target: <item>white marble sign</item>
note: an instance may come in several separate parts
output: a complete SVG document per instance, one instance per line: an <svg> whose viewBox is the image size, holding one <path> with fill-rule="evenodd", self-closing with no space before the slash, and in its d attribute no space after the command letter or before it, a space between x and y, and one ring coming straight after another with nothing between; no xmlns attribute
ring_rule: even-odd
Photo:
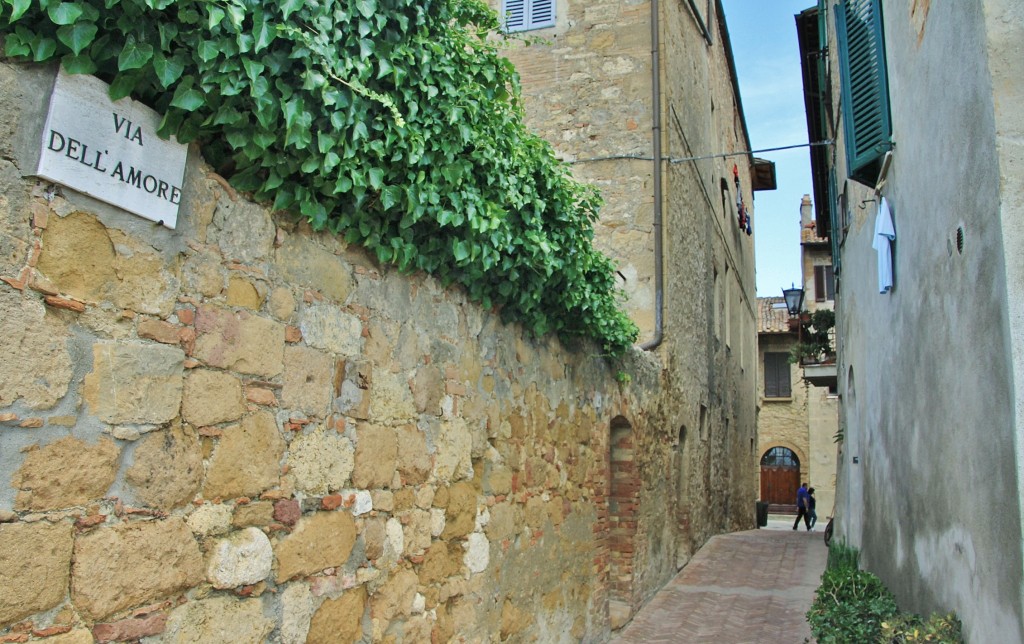
<svg viewBox="0 0 1024 644"><path fill-rule="evenodd" d="M109 97L107 84L94 77L86 75L69 75L61 71L57 76L44 129L37 175L69 187L170 228L175 228L181 198L187 148L175 140L163 140L155 134L162 117L147 106L127 98L112 102Z"/></svg>

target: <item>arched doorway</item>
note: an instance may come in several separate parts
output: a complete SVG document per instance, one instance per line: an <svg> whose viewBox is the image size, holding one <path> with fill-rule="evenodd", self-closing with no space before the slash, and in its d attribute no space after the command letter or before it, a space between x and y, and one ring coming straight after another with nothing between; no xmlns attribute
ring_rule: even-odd
<svg viewBox="0 0 1024 644"><path fill-rule="evenodd" d="M799 459L793 451L785 447L777 446L769 449L763 454L760 464L760 480L761 500L777 507L770 508L771 511L795 510L795 498L796 492L800 485L800 464Z"/></svg>
<svg viewBox="0 0 1024 644"><path fill-rule="evenodd" d="M608 529L610 583L610 600L621 602L632 611L633 587L634 546L640 485L637 480L634 458L634 436L631 424L621 415L612 420L610 428L609 454Z"/></svg>

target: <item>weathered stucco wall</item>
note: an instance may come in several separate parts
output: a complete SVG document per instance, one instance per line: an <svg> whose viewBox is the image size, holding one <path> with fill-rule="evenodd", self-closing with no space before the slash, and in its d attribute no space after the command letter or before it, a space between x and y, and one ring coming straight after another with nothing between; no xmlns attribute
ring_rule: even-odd
<svg viewBox="0 0 1024 644"><path fill-rule="evenodd" d="M0 428L0 634L14 641L54 634L52 642L213 640L293 642L394 641L602 641L608 637L610 596L623 596L637 606L670 577L679 561L717 530L753 525L752 507L743 496L746 438L718 426L727 384L680 393L673 364L636 351L619 366L632 380L621 385L607 362L585 347L568 350L552 339L533 340L423 275L400 276L338 240L252 203L224 186L191 148L179 228L174 232L27 175L54 70L0 65L0 111L9 115L0 132ZM698 528L678 520L683 509L702 518ZM690 367L710 375L712 364Z"/></svg>
<svg viewBox="0 0 1024 644"><path fill-rule="evenodd" d="M877 202L870 188L850 184L846 193L851 226L843 244L838 310L843 429L846 437L841 456L838 510L842 536L863 550L862 563L881 576L905 608L924 613L955 610L963 621L968 642L1023 640L1020 484L1020 265L1021 169L1011 150L1019 149L1020 117L1021 42L1024 20L1020 3L988 0L978 3L885 3L884 24L895 151L883 195L889 201L895 226L894 289L888 295L878 293L875 250L871 246Z"/></svg>

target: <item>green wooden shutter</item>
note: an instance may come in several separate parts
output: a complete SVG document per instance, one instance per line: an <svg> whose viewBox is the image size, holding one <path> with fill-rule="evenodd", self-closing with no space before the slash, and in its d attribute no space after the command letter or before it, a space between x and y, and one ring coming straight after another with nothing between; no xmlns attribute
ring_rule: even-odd
<svg viewBox="0 0 1024 644"><path fill-rule="evenodd" d="M849 175L859 181L873 185L876 179L881 158L891 147L891 126L880 0L848 0L835 7L836 25L839 55L846 153Z"/></svg>

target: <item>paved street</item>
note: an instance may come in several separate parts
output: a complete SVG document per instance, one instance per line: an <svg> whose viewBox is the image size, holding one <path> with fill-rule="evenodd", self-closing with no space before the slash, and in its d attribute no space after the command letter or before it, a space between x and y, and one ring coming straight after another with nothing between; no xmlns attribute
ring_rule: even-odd
<svg viewBox="0 0 1024 644"><path fill-rule="evenodd" d="M734 644L747 643L799 644L811 636L804 616L811 603L827 558L827 549L822 539L823 523L819 523L813 532L792 531L792 518L772 517L766 529L723 535L711 539L679 574L647 604L613 641L620 644L661 642Z"/></svg>

